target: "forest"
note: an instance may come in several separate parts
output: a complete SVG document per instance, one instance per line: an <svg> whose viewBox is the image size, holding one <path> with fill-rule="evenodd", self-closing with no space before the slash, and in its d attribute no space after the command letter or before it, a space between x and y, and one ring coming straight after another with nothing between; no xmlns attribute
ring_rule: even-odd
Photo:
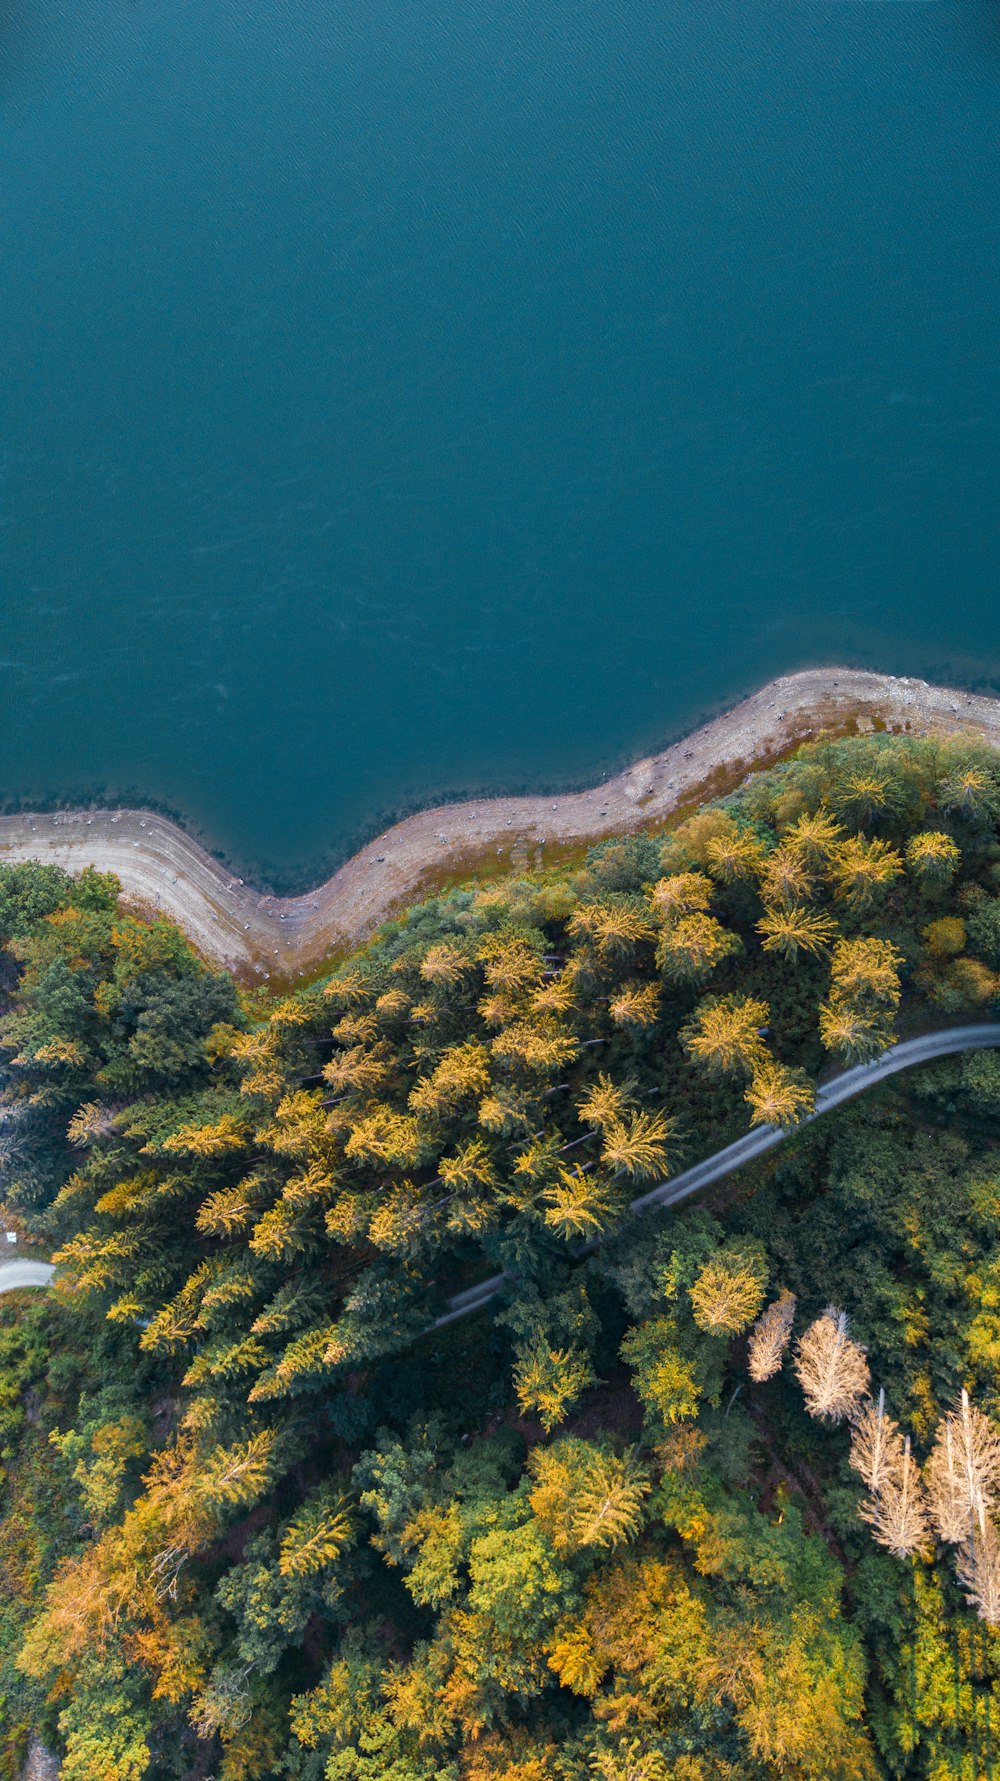
<svg viewBox="0 0 1000 1781"><path fill-rule="evenodd" d="M1000 759L974 741L871 734L814 743L661 832L601 843L577 866L463 885L408 911L321 980L279 997L207 969L170 923L125 908L114 879L38 866L0 867L0 1211L21 1248L57 1263L51 1289L0 1298L0 1779L18 1781L32 1736L59 1755L62 1781L978 1781L1000 1774L1000 1057L989 1049L918 1068L805 1127L817 1081L911 1033L1000 1015ZM634 1216L629 1204L652 1185L764 1122L787 1127L787 1142L680 1208ZM501 1270L507 1281L487 1310L441 1324L450 1296Z"/></svg>

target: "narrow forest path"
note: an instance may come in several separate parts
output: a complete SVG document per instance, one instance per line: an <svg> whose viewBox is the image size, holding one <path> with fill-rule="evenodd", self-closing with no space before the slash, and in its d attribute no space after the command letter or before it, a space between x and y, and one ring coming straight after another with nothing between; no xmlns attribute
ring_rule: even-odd
<svg viewBox="0 0 1000 1781"><path fill-rule="evenodd" d="M343 864L328 880L301 896L282 898L267 894L229 872L178 824L148 811L95 809L0 815L0 863L38 859L77 873L89 866L118 875L126 897L173 918L206 960L249 977L276 976L284 982L317 971L326 961L363 941L388 919L448 878L557 863L562 849L656 825L695 800L730 789L795 743L852 722L912 733L968 732L1000 750L1000 701L910 679L832 667L782 676L661 753L644 759L596 787L577 793L469 800L422 811L394 825Z"/></svg>
<svg viewBox="0 0 1000 1781"><path fill-rule="evenodd" d="M1000 1048L1000 1023L967 1024L895 1043L873 1061L845 1070L817 1090L815 1111L791 1131L769 1126L758 1127L710 1156L631 1201L630 1212L636 1215L677 1203L763 1155L808 1124L901 1071L943 1057L981 1049ZM499 1293L510 1277L499 1273L452 1297L448 1311L435 1321L435 1328L443 1327L481 1308ZM0 1293L47 1284L54 1270L50 1264L20 1259L0 1264Z"/></svg>

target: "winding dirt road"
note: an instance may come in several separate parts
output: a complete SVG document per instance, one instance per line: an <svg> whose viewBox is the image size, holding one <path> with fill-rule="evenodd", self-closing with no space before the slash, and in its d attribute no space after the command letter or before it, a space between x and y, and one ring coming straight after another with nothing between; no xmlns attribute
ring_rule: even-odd
<svg viewBox="0 0 1000 1781"><path fill-rule="evenodd" d="M268 896L226 871L178 825L149 811L100 809L0 816L0 861L43 860L77 873L88 865L117 874L128 900L163 911L180 925L207 961L230 968L245 978L275 977L286 980L317 971L324 961L360 942L446 872L453 875L498 864L508 869L555 859L558 847L654 825L705 790L723 790L792 744L853 719L917 733L975 731L1000 750L1000 702L912 680L850 670L824 669L784 676L660 754L644 759L596 788L573 794L474 800L442 806L408 817L362 849L324 883L301 897Z"/></svg>

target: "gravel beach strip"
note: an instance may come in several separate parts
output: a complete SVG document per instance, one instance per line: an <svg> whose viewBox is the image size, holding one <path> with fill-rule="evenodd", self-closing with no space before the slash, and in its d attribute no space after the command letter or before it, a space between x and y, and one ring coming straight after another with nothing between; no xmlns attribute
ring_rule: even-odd
<svg viewBox="0 0 1000 1781"><path fill-rule="evenodd" d="M76 873L89 865L118 876L126 899L175 919L207 962L230 968L243 979L293 980L368 937L396 912L419 898L443 873L532 866L557 858L554 848L654 826L698 797L728 789L794 743L857 722L916 734L974 732L1000 751L1000 701L911 679L837 668L805 671L781 677L661 753L644 759L596 787L572 794L482 799L448 804L411 815L368 844L313 890L288 899L267 895L229 873L175 822L148 811L94 809L0 816L0 861L48 861Z"/></svg>

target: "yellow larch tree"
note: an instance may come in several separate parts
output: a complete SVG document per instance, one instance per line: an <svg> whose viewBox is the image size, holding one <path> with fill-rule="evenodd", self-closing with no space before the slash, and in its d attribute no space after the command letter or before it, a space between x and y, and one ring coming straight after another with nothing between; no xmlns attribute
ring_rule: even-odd
<svg viewBox="0 0 1000 1781"><path fill-rule="evenodd" d="M490 1086L488 1055L484 1047L475 1039L445 1049L430 1073L418 1082L409 1095L409 1106L413 1112L433 1118L441 1118L451 1113L469 1098L482 1096Z"/></svg>
<svg viewBox="0 0 1000 1781"><path fill-rule="evenodd" d="M768 1003L753 997L731 995L702 1000L681 1036L688 1054L711 1073L723 1075L742 1073L748 1076L767 1055L763 1035L770 1018Z"/></svg>
<svg viewBox="0 0 1000 1781"><path fill-rule="evenodd" d="M543 977L544 964L539 952L524 936L512 931L502 930L498 933L487 935L479 945L477 956L482 964L486 982L491 990L513 1000L536 988Z"/></svg>
<svg viewBox="0 0 1000 1781"><path fill-rule="evenodd" d="M577 998L576 987L572 977L564 972L547 975L545 981L531 994L530 1005L532 1012L542 1015L558 1016L568 1013L576 1006Z"/></svg>
<svg viewBox="0 0 1000 1781"><path fill-rule="evenodd" d="M640 948L655 941L656 929L649 916L648 908L637 901L624 899L616 903L593 903L583 905L574 911L567 925L570 935L589 939L602 962L630 961Z"/></svg>
<svg viewBox="0 0 1000 1781"><path fill-rule="evenodd" d="M321 1573L335 1564L354 1539L356 1530L350 1503L346 1497L321 1489L308 1499L289 1524L280 1545L279 1570L282 1577L307 1578Z"/></svg>
<svg viewBox="0 0 1000 1781"><path fill-rule="evenodd" d="M377 1036L379 1029L379 1021L375 1012L368 1009L350 1011L336 1022L332 1030L332 1036L336 1043L343 1047L363 1046L369 1043Z"/></svg>
<svg viewBox="0 0 1000 1781"><path fill-rule="evenodd" d="M848 1064L864 1063L875 1057L891 1043L892 1033L882 1020L873 1018L847 1003L832 1001L821 1005L819 1025L820 1038L824 1046Z"/></svg>
<svg viewBox="0 0 1000 1781"><path fill-rule="evenodd" d="M460 946L451 941L442 941L430 947L420 963L419 972L422 979L433 988L447 990L460 984L475 968L474 962Z"/></svg>
<svg viewBox="0 0 1000 1781"><path fill-rule="evenodd" d="M658 962L666 978L681 983L696 983L704 980L725 960L742 950L742 944L737 935L708 914L693 914L684 917L664 930L660 938L657 953Z"/></svg>
<svg viewBox="0 0 1000 1781"><path fill-rule="evenodd" d="M850 1062L863 1061L878 1054L892 1042L893 1022L901 993L899 970L903 958L891 943L874 937L838 941L832 953L830 994L820 1009L820 1033L824 1046Z"/></svg>
<svg viewBox="0 0 1000 1781"><path fill-rule="evenodd" d="M619 1121L604 1126L601 1160L614 1173L621 1174L638 1183L644 1182L666 1174L677 1156L679 1147L676 1122L661 1113L634 1112Z"/></svg>
<svg viewBox="0 0 1000 1781"><path fill-rule="evenodd" d="M969 764L958 764L943 779L940 789L940 799L942 808L969 820L991 813L997 802L997 790L991 776L984 768Z"/></svg>
<svg viewBox="0 0 1000 1781"><path fill-rule="evenodd" d="M524 1413L537 1415L547 1434L563 1420L575 1402L596 1381L592 1365L582 1349L574 1345L551 1347L541 1336L520 1350L514 1369L514 1385L519 1405Z"/></svg>
<svg viewBox="0 0 1000 1781"><path fill-rule="evenodd" d="M610 1126L620 1124L626 1116L630 1103L622 1088L614 1083L606 1074L600 1073L582 1101L577 1104L577 1113L582 1123L597 1129L605 1129Z"/></svg>
<svg viewBox="0 0 1000 1781"><path fill-rule="evenodd" d="M625 1027L646 1028L655 1025L659 1013L660 991L658 983L626 982L610 1001L608 1011L612 1022L617 1026Z"/></svg>
<svg viewBox="0 0 1000 1781"><path fill-rule="evenodd" d="M830 798L836 811L848 822L859 825L869 825L890 807L892 798L892 783L888 774L871 770L849 774L834 787Z"/></svg>
<svg viewBox="0 0 1000 1781"><path fill-rule="evenodd" d="M725 885L755 881L763 870L765 851L760 841L752 833L736 831L729 835L714 838L707 845L707 866L712 875Z"/></svg>
<svg viewBox="0 0 1000 1781"><path fill-rule="evenodd" d="M826 808L822 806L814 812L802 814L784 830L782 844L796 851L811 869L819 868L827 861L831 853L844 837L845 830L830 814Z"/></svg>
<svg viewBox="0 0 1000 1781"><path fill-rule="evenodd" d="M529 1497L532 1510L557 1553L570 1553L586 1547L612 1549L636 1537L644 1520L643 1504L651 1489L650 1475L635 1453L619 1455L573 1437L564 1437L550 1446L533 1449L528 1468L533 1484Z"/></svg>
<svg viewBox="0 0 1000 1781"><path fill-rule="evenodd" d="M868 909L881 893L885 892L903 872L903 862L899 853L886 842L879 839L867 840L859 836L851 836L837 846L828 861L827 870L836 897L846 903L854 910Z"/></svg>
<svg viewBox="0 0 1000 1781"><path fill-rule="evenodd" d="M906 860L909 870L922 886L935 889L943 889L951 880L961 861L960 849L951 837L939 831L922 831L909 840L906 850Z"/></svg>
<svg viewBox="0 0 1000 1781"><path fill-rule="evenodd" d="M810 899L815 887L814 878L802 853L793 847L781 846L767 857L760 878L760 894L766 905L776 904L784 906L800 905Z"/></svg>
<svg viewBox="0 0 1000 1781"><path fill-rule="evenodd" d="M766 1266L761 1250L723 1247L704 1264L690 1289L690 1296L695 1325L709 1334L728 1337L742 1333L758 1314L763 1301L766 1279Z"/></svg>
<svg viewBox="0 0 1000 1781"><path fill-rule="evenodd" d="M490 1152L482 1139L475 1137L462 1144L452 1155L440 1158L438 1166L441 1180L449 1190L457 1192L491 1188L495 1182L494 1170Z"/></svg>
<svg viewBox="0 0 1000 1781"><path fill-rule="evenodd" d="M377 1105L356 1121L344 1147L346 1156L361 1163L412 1168L422 1159L426 1146L426 1141L417 1120L386 1105Z"/></svg>
<svg viewBox="0 0 1000 1781"><path fill-rule="evenodd" d="M817 957L828 949L838 932L836 922L824 912L807 908L799 903L767 910L757 925L757 933L762 936L763 950L769 953L776 953L794 962L800 951Z"/></svg>
<svg viewBox="0 0 1000 1781"><path fill-rule="evenodd" d="M685 916L705 912L709 907L713 892L711 880L702 872L683 872L659 880L653 887L650 893L652 907L660 921L669 924L677 921Z"/></svg>
<svg viewBox="0 0 1000 1781"><path fill-rule="evenodd" d="M620 1202L611 1182L599 1171L588 1170L578 1165L573 1167L559 1166L555 1178L544 1188L543 1199L545 1204L544 1221L548 1228L564 1239L592 1238L607 1230L621 1211Z"/></svg>
<svg viewBox="0 0 1000 1781"><path fill-rule="evenodd" d="M815 1088L803 1072L783 1065L768 1054L756 1064L744 1097L752 1111L752 1123L790 1128L798 1124L815 1109Z"/></svg>
<svg viewBox="0 0 1000 1781"><path fill-rule="evenodd" d="M337 1053L322 1069L323 1080L337 1093L351 1092L366 1096L376 1096L387 1086L394 1072L395 1062L388 1043L381 1041L373 1046L357 1044Z"/></svg>
<svg viewBox="0 0 1000 1781"><path fill-rule="evenodd" d="M517 1021L502 1031L491 1043L491 1051L496 1058L544 1074L551 1073L573 1060L579 1053L579 1041L554 1021L541 1019L536 1021Z"/></svg>

